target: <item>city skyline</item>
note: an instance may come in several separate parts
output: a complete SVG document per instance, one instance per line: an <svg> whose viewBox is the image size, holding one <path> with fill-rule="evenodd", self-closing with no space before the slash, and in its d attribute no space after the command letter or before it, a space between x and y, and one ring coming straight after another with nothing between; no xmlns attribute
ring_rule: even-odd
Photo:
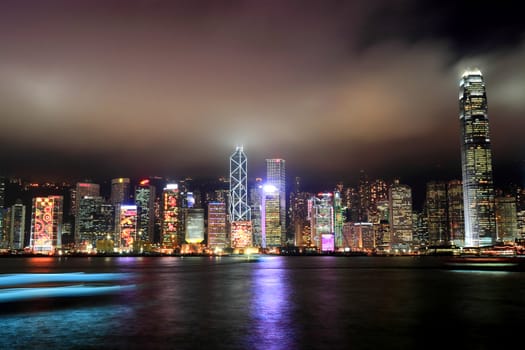
<svg viewBox="0 0 525 350"><path fill-rule="evenodd" d="M460 126L457 117L457 82L466 68L477 67L483 72L489 97L495 185L503 185L511 181L523 186L525 150L520 133L523 128L525 70L521 63L525 55L524 26L518 15L499 5L471 5L445 1L420 4L415 1L373 2L273 2L241 1L224 4L202 1L191 2L81 1L68 5L66 1L25 1L0 3L0 41L6 54L0 59L0 113L2 124L0 175L39 178L102 178L162 176L218 177L229 174L225 159L235 145L242 144L250 159L249 175L265 177L265 158L286 158L289 177L301 176L305 184L334 185L338 180L356 184L361 168L372 177L391 181L396 177L421 191L426 181L461 179ZM465 12L481 24L469 29L461 25Z"/></svg>

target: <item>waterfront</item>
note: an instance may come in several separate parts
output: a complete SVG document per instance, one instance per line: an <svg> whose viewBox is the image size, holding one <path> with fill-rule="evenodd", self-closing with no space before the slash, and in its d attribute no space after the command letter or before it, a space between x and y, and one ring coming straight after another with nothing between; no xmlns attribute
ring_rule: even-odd
<svg viewBox="0 0 525 350"><path fill-rule="evenodd" d="M35 299L23 302L0 304L0 348L55 348L70 349L98 348L121 349L129 348L182 349L212 348L227 349L374 349L382 348L411 349L423 347L484 348L505 346L519 340L521 326L525 320L525 275L521 272L443 269L440 257L336 257L332 256L304 257L262 256L258 257L149 257L94 257L90 258L52 257L1 259L1 270L4 275L27 273L69 274L74 272L120 274L124 277L113 283L127 287L116 293L69 298Z"/></svg>

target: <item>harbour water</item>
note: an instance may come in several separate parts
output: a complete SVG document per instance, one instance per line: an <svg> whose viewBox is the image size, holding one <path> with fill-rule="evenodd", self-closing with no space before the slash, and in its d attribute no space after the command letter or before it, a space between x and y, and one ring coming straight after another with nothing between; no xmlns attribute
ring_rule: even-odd
<svg viewBox="0 0 525 350"><path fill-rule="evenodd" d="M56 279L65 276L60 283L35 283L24 287L36 288L97 287L112 288L105 292L27 298L0 303L0 348L29 349L374 349L458 348L469 349L501 348L522 340L522 329L525 324L525 272L442 268L440 257L348 257L318 256L306 257L261 256L257 257L65 257L0 258L0 277L26 276L30 274L54 274ZM79 282L78 272L85 275L106 274L119 277L109 282ZM5 283L0 292L12 291L18 287Z"/></svg>

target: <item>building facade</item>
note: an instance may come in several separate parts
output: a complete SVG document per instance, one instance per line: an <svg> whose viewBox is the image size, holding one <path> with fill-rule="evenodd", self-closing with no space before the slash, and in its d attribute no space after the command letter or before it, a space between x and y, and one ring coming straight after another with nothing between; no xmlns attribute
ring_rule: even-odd
<svg viewBox="0 0 525 350"><path fill-rule="evenodd" d="M390 211L390 232L391 236L390 243L392 245L408 243L412 241L413 236L412 195L410 186L400 184L399 180L395 180L389 191L389 195L390 203L389 207Z"/></svg>
<svg viewBox="0 0 525 350"><path fill-rule="evenodd" d="M208 237L207 241L208 245L208 248L214 251L219 251L223 250L229 246L228 243L226 220L227 215L226 208L226 204L223 202L208 202Z"/></svg>
<svg viewBox="0 0 525 350"><path fill-rule="evenodd" d="M266 159L267 174L266 183L268 185L274 186L277 192L273 194L278 196L272 200L272 203L276 199L278 207L280 232L280 241L279 246L284 246L286 243L286 191L285 168L285 159ZM270 210L274 212L274 209Z"/></svg>
<svg viewBox="0 0 525 350"><path fill-rule="evenodd" d="M63 196L49 196L47 197L37 197L33 198L32 205L31 227L30 246L33 253L44 254L53 254L57 249L61 248L62 225L63 215Z"/></svg>
<svg viewBox="0 0 525 350"><path fill-rule="evenodd" d="M182 245L184 242L181 220L180 219L181 215L180 213L181 209L179 192L177 184L171 183L173 184L167 184L163 191L162 198L162 220L161 241L161 245L166 248L173 248Z"/></svg>
<svg viewBox="0 0 525 350"><path fill-rule="evenodd" d="M460 82L459 105L460 113L459 117L461 132L461 150L465 230L465 246L472 247L492 246L495 242L496 238L495 193L494 191L491 143L490 139L487 100L484 80L482 74L479 70L469 70L464 73Z"/></svg>
<svg viewBox="0 0 525 350"><path fill-rule="evenodd" d="M111 184L110 203L114 205L119 204L128 204L129 199L130 195L130 178L116 178L111 180Z"/></svg>
<svg viewBox="0 0 525 350"><path fill-rule="evenodd" d="M138 185L135 189L135 203L137 207L137 239L138 239L144 242L154 242L154 229L155 215L154 211L155 207L155 186L151 185L149 180L145 179L140 181Z"/></svg>
<svg viewBox="0 0 525 350"><path fill-rule="evenodd" d="M512 243L518 238L520 238L518 234L518 228L516 198L513 196L506 196L502 197L496 197L496 211L497 233L497 241L504 243Z"/></svg>
<svg viewBox="0 0 525 350"><path fill-rule="evenodd" d="M250 209L248 201L247 170L247 157L243 151L243 147L236 147L235 151L230 158L230 218L231 222L236 221L246 221L251 220Z"/></svg>

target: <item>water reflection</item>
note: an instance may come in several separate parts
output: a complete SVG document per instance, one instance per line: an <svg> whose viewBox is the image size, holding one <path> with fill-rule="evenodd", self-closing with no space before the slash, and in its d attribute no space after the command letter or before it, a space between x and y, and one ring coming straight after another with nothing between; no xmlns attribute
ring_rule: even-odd
<svg viewBox="0 0 525 350"><path fill-rule="evenodd" d="M247 341L250 348L259 349L288 349L297 348L295 345L297 338L292 315L294 305L290 297L291 293L289 282L289 275L290 270L286 269L284 265L285 260L278 257L272 258L265 258L264 264L259 265L253 270L252 274L250 312L252 332L247 335Z"/></svg>

